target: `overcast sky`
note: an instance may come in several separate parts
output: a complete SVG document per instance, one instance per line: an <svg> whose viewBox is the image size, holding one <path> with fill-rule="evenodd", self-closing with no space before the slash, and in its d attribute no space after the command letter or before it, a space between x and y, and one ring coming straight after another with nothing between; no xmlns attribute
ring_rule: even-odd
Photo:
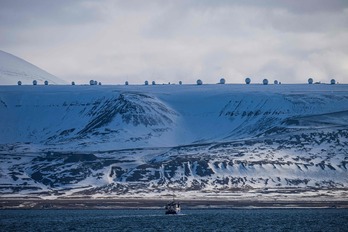
<svg viewBox="0 0 348 232"><path fill-rule="evenodd" d="M221 77L225 77L227 83L243 83L246 76L251 78L253 82L261 82L264 77L272 81L276 79L284 83L304 83L311 76L316 81L329 82L332 77L342 83L348 83L348 0L342 0L242 0L238 1L220 0L173 1L129 0L124 1L106 0L95 1L47 0L0 0L0 50L13 54L69 82L86 83L91 79L95 79L105 84L122 84L127 80L131 83L141 83L154 80L158 83L175 83L181 80L185 83L194 83L199 77L205 83L217 83Z"/></svg>

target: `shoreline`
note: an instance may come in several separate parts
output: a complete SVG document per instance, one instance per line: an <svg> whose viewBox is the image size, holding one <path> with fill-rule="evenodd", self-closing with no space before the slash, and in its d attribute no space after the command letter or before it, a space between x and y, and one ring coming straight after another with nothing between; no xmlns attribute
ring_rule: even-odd
<svg viewBox="0 0 348 232"><path fill-rule="evenodd" d="M0 198L0 210L17 209L74 209L78 210L105 209L115 210L120 209L163 209L165 205L171 199L141 199L137 198L99 199L90 199L86 198L72 199L56 199L52 200L40 199L10 198ZM348 200L322 200L312 201L278 200L274 201L260 200L233 200L211 199L207 200L201 199L177 199L181 204L183 209L248 209L271 208L283 209L296 208L327 208L348 209Z"/></svg>

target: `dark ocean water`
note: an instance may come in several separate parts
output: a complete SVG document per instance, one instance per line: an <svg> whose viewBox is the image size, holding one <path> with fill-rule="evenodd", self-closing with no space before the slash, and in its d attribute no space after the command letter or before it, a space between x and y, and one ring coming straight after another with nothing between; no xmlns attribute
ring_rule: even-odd
<svg viewBox="0 0 348 232"><path fill-rule="evenodd" d="M298 231L348 231L348 209L220 209L198 210L184 210L182 215L164 215L164 211L158 210L0 210L0 231Z"/></svg>

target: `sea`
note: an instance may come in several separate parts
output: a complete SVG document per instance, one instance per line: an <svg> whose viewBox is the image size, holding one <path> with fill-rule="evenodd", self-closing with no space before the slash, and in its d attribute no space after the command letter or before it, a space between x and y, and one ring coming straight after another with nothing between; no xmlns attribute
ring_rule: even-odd
<svg viewBox="0 0 348 232"><path fill-rule="evenodd" d="M63 231L176 231L275 231L348 231L348 209L187 209L183 209L181 214L177 215L165 215L163 210L142 210L137 210L0 210L0 231Z"/></svg>

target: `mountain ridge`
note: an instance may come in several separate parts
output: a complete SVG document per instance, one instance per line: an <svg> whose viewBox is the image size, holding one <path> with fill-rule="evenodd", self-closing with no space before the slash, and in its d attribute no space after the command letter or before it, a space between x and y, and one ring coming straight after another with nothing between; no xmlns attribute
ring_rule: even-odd
<svg viewBox="0 0 348 232"><path fill-rule="evenodd" d="M303 197L344 199L347 195L348 181L348 85L207 85L203 86L187 85L166 85L158 86L0 86L0 121L5 123L0 125L0 180L0 195L37 196L44 198L57 197L109 197L136 196L141 197L164 196L174 192L183 197L207 196L224 197L239 196L254 197L259 195L265 198Z"/></svg>
<svg viewBox="0 0 348 232"><path fill-rule="evenodd" d="M20 81L24 84L32 84L35 79L39 84L44 84L44 81L48 81L49 84L66 84L65 81L51 74L28 62L23 59L6 52L0 50L0 85L17 85L17 82Z"/></svg>

